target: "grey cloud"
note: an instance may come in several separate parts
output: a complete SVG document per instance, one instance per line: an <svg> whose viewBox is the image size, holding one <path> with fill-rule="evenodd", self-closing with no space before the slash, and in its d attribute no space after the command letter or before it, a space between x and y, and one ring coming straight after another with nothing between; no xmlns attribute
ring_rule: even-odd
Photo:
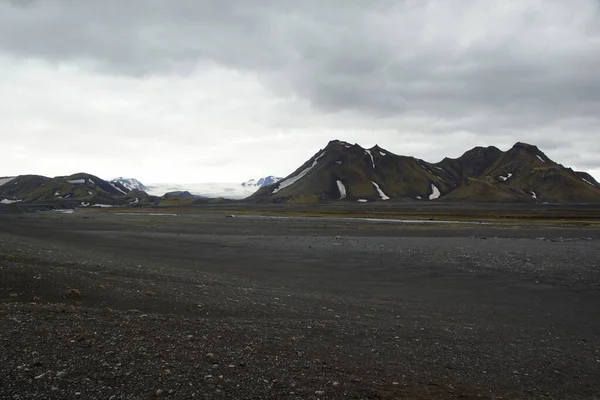
<svg viewBox="0 0 600 400"><path fill-rule="evenodd" d="M39 57L59 62L70 59L88 60L109 73L141 75L180 72L202 63L215 63L256 73L275 91L299 94L326 112L350 110L378 117L418 110L439 117L452 117L493 109L517 124L533 118L538 122L563 118L574 114L597 115L600 107L600 77L596 72L600 57L600 33L592 27L600 22L597 6L591 10L596 12L582 21L565 18L560 13L580 9L582 13L590 11L589 2L577 1L560 7L534 3L514 15L515 22L502 28L502 18L491 19L471 1L388 2L329 1L278 2L274 1L178 1L174 3L154 0L68 2L61 0L37 0L18 7L14 1L0 5L0 44L4 51L24 56ZM489 23L492 34L480 28L471 33L452 33L470 29L457 24ZM451 12L445 19L438 13ZM469 6L475 10L469 18ZM548 34L554 28L558 33Z"/></svg>
<svg viewBox="0 0 600 400"><path fill-rule="evenodd" d="M309 102L315 123L347 126L349 120L364 128L397 130L402 138L409 126L436 141L461 130L473 133L464 142L477 138L479 144L509 145L520 139L533 142L567 163L600 168L593 154L600 152L600 74L600 12L597 0L577 0L566 2L508 1L492 3L472 0L384 1L333 0L279 1L274 0L234 1L91 0L83 1L47 0L15 1L0 0L0 52L18 58L34 58L56 63L76 63L97 73L141 79L149 75L184 76L198 67L216 65L251 74L276 95L284 98L299 97ZM281 124L301 126L304 122L290 110ZM415 115L423 119L413 126L406 122Z"/></svg>

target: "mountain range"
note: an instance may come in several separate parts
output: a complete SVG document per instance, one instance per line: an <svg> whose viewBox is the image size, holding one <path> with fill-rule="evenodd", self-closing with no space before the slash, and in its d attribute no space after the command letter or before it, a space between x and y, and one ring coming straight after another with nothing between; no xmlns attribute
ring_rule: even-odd
<svg viewBox="0 0 600 400"><path fill-rule="evenodd" d="M136 189L132 190L126 187L119 182L115 181L108 182L96 176L85 173L51 178L37 175L23 175L15 177L0 178L0 202L5 204L18 203L26 203L56 205L72 207L105 206L145 205L150 203L150 196L144 192Z"/></svg>
<svg viewBox="0 0 600 400"><path fill-rule="evenodd" d="M457 158L444 158L441 162L431 163L414 157L398 155L376 145L370 149L334 139L286 178L270 176L237 184L145 185L135 178L116 178L108 182L88 173L50 178L37 175L27 175L0 178L0 204L41 204L65 207L95 207L196 204L209 198L244 199L249 202L310 203L333 201L355 201L363 203L377 201L445 201L478 202L600 203L600 184L588 173L575 171L552 160L533 144L517 143L506 152L494 147L474 147Z"/></svg>
<svg viewBox="0 0 600 400"><path fill-rule="evenodd" d="M518 143L505 152L495 147L475 147L456 159L446 158L435 164L413 157L398 155L378 146L367 149L355 144L334 140L308 160L295 171L281 181L258 190L248 200L262 202L266 201L306 203L339 200L364 202L396 200L506 202L591 203L600 202L600 185L590 174L574 171L555 162L534 145Z"/></svg>

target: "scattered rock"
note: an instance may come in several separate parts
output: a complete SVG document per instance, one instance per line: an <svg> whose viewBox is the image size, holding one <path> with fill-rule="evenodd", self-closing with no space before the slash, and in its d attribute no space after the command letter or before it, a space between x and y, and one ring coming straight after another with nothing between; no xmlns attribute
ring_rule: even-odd
<svg viewBox="0 0 600 400"><path fill-rule="evenodd" d="M81 298L81 292L77 289L68 289L68 290L65 296L69 299L76 300L82 299Z"/></svg>

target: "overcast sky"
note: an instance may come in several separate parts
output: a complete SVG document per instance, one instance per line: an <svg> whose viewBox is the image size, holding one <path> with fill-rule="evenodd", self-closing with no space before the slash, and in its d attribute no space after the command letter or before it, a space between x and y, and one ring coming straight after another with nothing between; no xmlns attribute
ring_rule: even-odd
<svg viewBox="0 0 600 400"><path fill-rule="evenodd" d="M139 178L144 182L235 182L267 175L288 175L333 138L372 147L375 143L397 154L413 155L435 163L445 156L456 157L475 145L495 145L505 151L518 141L535 144L556 161L600 176L600 11L598 0L406 0L298 0L208 1L197 0L0 0L0 176L33 173L53 176L85 171L107 179L121 175Z"/></svg>

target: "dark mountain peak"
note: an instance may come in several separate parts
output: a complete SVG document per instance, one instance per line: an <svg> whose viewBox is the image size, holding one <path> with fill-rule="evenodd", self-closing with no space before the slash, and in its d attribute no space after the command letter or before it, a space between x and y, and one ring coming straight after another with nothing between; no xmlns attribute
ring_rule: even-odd
<svg viewBox="0 0 600 400"><path fill-rule="evenodd" d="M330 148L335 148L348 144L347 142L336 139L334 140L329 141L325 148L325 149Z"/></svg>
<svg viewBox="0 0 600 400"><path fill-rule="evenodd" d="M485 147L481 146L477 146L467 151L461 156L457 160L463 160L477 158L490 158L499 157L503 152L495 146L489 146Z"/></svg>
<svg viewBox="0 0 600 400"><path fill-rule="evenodd" d="M485 147L477 146L467 151L462 155L456 159L448 158L447 157L437 164L441 168L457 178L464 179L482 174L485 170L495 163L504 153L496 147L492 146Z"/></svg>
<svg viewBox="0 0 600 400"><path fill-rule="evenodd" d="M385 156L388 155L396 155L393 153L383 148L377 144L370 149L369 149L372 154L375 155Z"/></svg>
<svg viewBox="0 0 600 400"><path fill-rule="evenodd" d="M511 149L506 152L510 155L515 154L526 154L533 157L542 163L551 162L553 161L543 153L537 146L521 142L517 142Z"/></svg>
<svg viewBox="0 0 600 400"><path fill-rule="evenodd" d="M522 149L528 151L534 152L538 152L539 150L537 146L522 142L518 142L514 144L512 148L515 149Z"/></svg>
<svg viewBox="0 0 600 400"><path fill-rule="evenodd" d="M335 139L337 140L334 140L330 141L324 149L325 150L344 151L342 150L349 149L362 149L362 147L356 143L352 144L348 142L339 140Z"/></svg>

